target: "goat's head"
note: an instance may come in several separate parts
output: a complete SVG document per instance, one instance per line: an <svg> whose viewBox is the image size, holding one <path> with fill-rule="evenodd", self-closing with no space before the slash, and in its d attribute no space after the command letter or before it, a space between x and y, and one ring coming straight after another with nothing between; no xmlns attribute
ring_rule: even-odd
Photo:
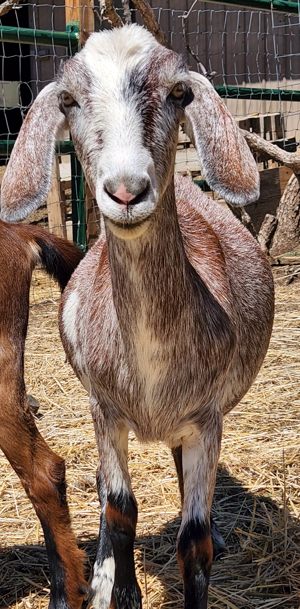
<svg viewBox="0 0 300 609"><path fill-rule="evenodd" d="M25 120L12 154L2 185L1 202L2 217L17 221L35 208L44 200L50 185L55 140L58 130L67 121L77 154L83 166L88 183L101 211L110 224L113 230L135 234L141 226L145 227L172 178L179 122L185 117L193 134L204 173L209 184L232 203L243 204L255 200L258 195L258 175L255 163L246 143L229 112L206 78L188 71L180 56L158 44L152 35L143 28L134 25L111 31L93 34L79 53L65 63L55 83L48 85L38 96Z"/></svg>

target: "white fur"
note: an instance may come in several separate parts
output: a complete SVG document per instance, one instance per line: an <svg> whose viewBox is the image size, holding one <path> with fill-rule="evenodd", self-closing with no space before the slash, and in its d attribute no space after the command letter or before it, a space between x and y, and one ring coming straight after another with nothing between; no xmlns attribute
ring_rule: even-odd
<svg viewBox="0 0 300 609"><path fill-rule="evenodd" d="M73 348L75 349L77 345L77 338L76 319L78 315L79 302L79 298L78 294L75 289L69 296L65 304L63 312L63 328L66 335Z"/></svg>
<svg viewBox="0 0 300 609"><path fill-rule="evenodd" d="M115 573L115 562L113 556L105 559L100 566L96 560L94 565L93 576L91 587L94 594L93 599L93 603L94 609L108 609L110 605L111 598L114 581Z"/></svg>

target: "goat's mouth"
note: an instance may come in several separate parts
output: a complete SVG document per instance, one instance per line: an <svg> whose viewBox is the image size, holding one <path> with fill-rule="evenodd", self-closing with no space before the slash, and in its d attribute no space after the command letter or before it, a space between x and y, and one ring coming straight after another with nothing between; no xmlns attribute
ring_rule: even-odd
<svg viewBox="0 0 300 609"><path fill-rule="evenodd" d="M117 221L117 220L106 217L106 220L117 228L127 230L129 231L143 226L146 222L149 222L149 215L141 220L135 221L132 219L127 219L123 221Z"/></svg>

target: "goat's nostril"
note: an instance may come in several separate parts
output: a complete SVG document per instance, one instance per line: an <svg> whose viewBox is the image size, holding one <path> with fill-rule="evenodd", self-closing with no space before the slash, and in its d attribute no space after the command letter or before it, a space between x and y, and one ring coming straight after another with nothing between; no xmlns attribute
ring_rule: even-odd
<svg viewBox="0 0 300 609"><path fill-rule="evenodd" d="M132 188L133 192L128 191L125 184L123 182L119 184L117 189L112 188L109 182L104 183L104 190L109 197L116 202L122 205L134 205L142 201L148 193L150 188L150 183L148 180L142 179L139 184Z"/></svg>

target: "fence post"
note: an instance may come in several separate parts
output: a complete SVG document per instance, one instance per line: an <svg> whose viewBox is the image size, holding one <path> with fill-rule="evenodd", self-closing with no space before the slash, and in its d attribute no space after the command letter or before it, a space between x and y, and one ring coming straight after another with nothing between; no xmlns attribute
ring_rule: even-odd
<svg viewBox="0 0 300 609"><path fill-rule="evenodd" d="M57 156L55 156L53 167L52 176L52 182L50 191L47 198L47 203L48 221L49 231L54 234L62 237L66 238L66 232L65 209L62 200L61 184L60 181L59 164Z"/></svg>
<svg viewBox="0 0 300 609"><path fill-rule="evenodd" d="M88 188L79 161L74 159L71 163L72 175L72 206L73 236L74 240L84 251L87 247L87 236L90 232L88 224L89 218L91 218L90 207L92 203ZM67 31L79 30L79 47L83 46L89 36L94 30L94 0L67 0L68 3L65 8L66 26ZM76 177L72 174L76 170Z"/></svg>

